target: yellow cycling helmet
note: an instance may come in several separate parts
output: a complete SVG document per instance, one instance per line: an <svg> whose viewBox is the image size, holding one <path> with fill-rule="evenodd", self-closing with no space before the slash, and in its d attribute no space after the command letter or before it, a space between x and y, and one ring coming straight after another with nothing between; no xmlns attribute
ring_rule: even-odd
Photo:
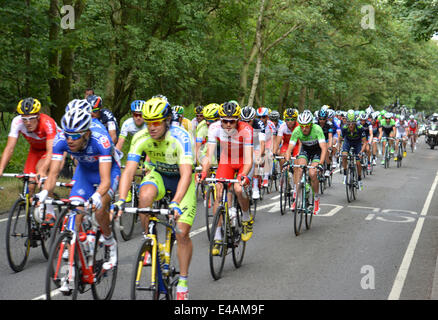
<svg viewBox="0 0 438 320"><path fill-rule="evenodd" d="M39 112L41 108L41 104L39 100L30 97L22 100L18 103L17 110L17 112L21 115L26 115L35 114Z"/></svg>
<svg viewBox="0 0 438 320"><path fill-rule="evenodd" d="M219 116L222 117L240 117L241 112L241 108L240 107L236 101L230 101L222 104L219 109Z"/></svg>
<svg viewBox="0 0 438 320"><path fill-rule="evenodd" d="M294 108L288 108L284 111L283 115L283 119L294 119L296 120L298 116L298 110Z"/></svg>
<svg viewBox="0 0 438 320"><path fill-rule="evenodd" d="M219 108L220 108L219 104L215 103L211 103L204 107L202 111L203 115L206 120L217 120L219 117Z"/></svg>
<svg viewBox="0 0 438 320"><path fill-rule="evenodd" d="M150 121L161 120L168 117L171 113L171 108L169 104L166 99L160 98L152 98L147 101L143 104L142 111L142 115L144 120L146 121Z"/></svg>

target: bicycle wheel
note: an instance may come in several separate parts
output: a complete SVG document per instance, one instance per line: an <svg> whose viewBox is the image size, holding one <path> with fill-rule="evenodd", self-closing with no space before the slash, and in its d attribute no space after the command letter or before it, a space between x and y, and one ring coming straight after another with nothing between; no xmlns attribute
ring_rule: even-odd
<svg viewBox="0 0 438 320"><path fill-rule="evenodd" d="M131 239L133 234L134 226L136 218L135 214L122 214L119 218L120 225L121 229L120 230L120 234L123 240L127 241ZM137 207L138 205L138 197L136 188L133 184L130 191L131 193L131 201L125 205L127 206L125 207Z"/></svg>
<svg viewBox="0 0 438 320"><path fill-rule="evenodd" d="M347 173L345 187L346 185L346 189L347 201L350 203L353 199L352 190L351 186L352 188L351 180L352 182L351 175L351 168L347 168Z"/></svg>
<svg viewBox="0 0 438 320"><path fill-rule="evenodd" d="M117 265L108 270L103 267L104 263L108 261L110 253L109 252L109 248L99 241L95 241L95 245L93 259L93 272L95 276L95 280L92 286L92 292L94 300L110 300L114 291L115 286L117 277L117 272L118 268ZM103 237L99 230L96 235L96 239L99 239Z"/></svg>
<svg viewBox="0 0 438 320"><path fill-rule="evenodd" d="M398 149L397 162L397 168L400 168L402 166L403 152L403 147L401 143L400 144Z"/></svg>
<svg viewBox="0 0 438 320"><path fill-rule="evenodd" d="M57 216L57 218L54 227L52 227L51 231L49 249L50 253L51 249L63 230L64 230L66 225L68 221L68 217L67 216L68 211L69 210L65 209L61 211L58 212L60 212Z"/></svg>
<svg viewBox="0 0 438 320"><path fill-rule="evenodd" d="M324 184L325 178L326 177L322 176L321 172L318 172L317 176L318 182L319 180L319 185L320 193L323 194L324 192L325 185Z"/></svg>
<svg viewBox="0 0 438 320"><path fill-rule="evenodd" d="M173 250L173 244L175 243L175 239L174 235L172 235L170 252L169 273L167 276L163 276L164 285L165 285L167 293L166 294L166 299L169 300L175 300L176 298L176 289L179 279L179 272L177 269L177 264L176 266L177 259L176 254Z"/></svg>
<svg viewBox="0 0 438 320"><path fill-rule="evenodd" d="M6 246L7 258L10 266L15 272L19 272L23 270L28 258L31 246L35 247L36 243L30 239L30 229L31 231L30 217L26 213L26 201L20 198L15 202L10 211L8 218L6 229Z"/></svg>
<svg viewBox="0 0 438 320"><path fill-rule="evenodd" d="M305 225L307 230L309 230L310 229L313 217L314 201L314 193L312 188L310 188L310 193L309 191L306 195L306 205L307 209L305 212Z"/></svg>
<svg viewBox="0 0 438 320"><path fill-rule="evenodd" d="M45 281L45 286L46 300L76 300L80 291L83 292L83 286L81 291L80 288L80 280L82 276L80 261L78 258L78 253L76 249L73 255L73 265L70 266L69 256L73 247L71 246L72 234L69 232L65 232L60 235L52 247L50 252ZM70 290L58 290L62 287Z"/></svg>
<svg viewBox="0 0 438 320"><path fill-rule="evenodd" d="M206 231L209 242L210 240L211 227L213 220L214 216L213 211L213 207L215 199L215 187L214 187L208 184L206 194L206 198L204 201L204 205L206 224Z"/></svg>
<svg viewBox="0 0 438 320"><path fill-rule="evenodd" d="M297 192L296 206L294 212L293 210L294 216L294 232L297 237L300 234L301 230L302 222L304 207L304 201L306 194L305 186L301 184L300 185L301 191L299 195Z"/></svg>
<svg viewBox="0 0 438 320"><path fill-rule="evenodd" d="M152 267L151 263L146 262L150 258L152 261L152 244L150 239L145 239L141 245L137 253L136 258L133 265L133 270L131 280L131 300L159 300L158 269L157 267L155 271L153 281L152 278Z"/></svg>
<svg viewBox="0 0 438 320"><path fill-rule="evenodd" d="M246 246L246 242L242 241L241 234L243 229L242 218L242 211L239 204L236 209L237 215L236 219L235 226L231 226L231 232L232 252L233 261L235 268L239 268L242 264Z"/></svg>
<svg viewBox="0 0 438 320"><path fill-rule="evenodd" d="M224 264L227 253L228 245L227 247L228 239L228 235L225 216L225 208L221 205L217 210L214 218L212 227L211 232L209 253L210 269L213 279L217 280L221 278ZM215 239L216 230L221 233L222 240L218 241L217 243L219 247L219 255L213 255L213 249L215 246Z"/></svg>
<svg viewBox="0 0 438 320"><path fill-rule="evenodd" d="M358 175L356 170L355 168L351 170L351 175L350 179L351 179L350 183L351 187L351 195L352 193L353 200L356 200L356 194L358 186Z"/></svg>
<svg viewBox="0 0 438 320"><path fill-rule="evenodd" d="M287 198L291 197L289 195L289 179L288 170L284 170L281 176L280 181L280 211L282 216L286 213L286 209L288 201L291 201Z"/></svg>

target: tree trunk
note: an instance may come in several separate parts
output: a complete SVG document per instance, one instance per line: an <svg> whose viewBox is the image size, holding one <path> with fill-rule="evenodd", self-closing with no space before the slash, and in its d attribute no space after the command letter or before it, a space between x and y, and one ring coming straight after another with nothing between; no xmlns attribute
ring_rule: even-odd
<svg viewBox="0 0 438 320"><path fill-rule="evenodd" d="M303 111L305 107L306 97L307 88L304 86L303 85L300 91L299 100L298 108L299 112L301 112Z"/></svg>
<svg viewBox="0 0 438 320"><path fill-rule="evenodd" d="M53 76L48 80L50 89L50 96L52 103L50 107L51 115L56 121L60 120L64 113L65 107L71 99L71 85L73 73L74 55L74 48L68 46L61 48L53 48L49 52L48 61L51 72L55 73L59 73L59 75ZM49 38L50 42L57 40L60 32L59 23L59 15L58 10L59 4L59 0L51 0L49 10L49 19L50 23L49 34ZM74 1L68 0L64 0L62 5L74 5L75 21L76 26L85 6L85 0L78 0ZM75 31L71 29L67 29L63 31L63 36L67 36L70 33Z"/></svg>

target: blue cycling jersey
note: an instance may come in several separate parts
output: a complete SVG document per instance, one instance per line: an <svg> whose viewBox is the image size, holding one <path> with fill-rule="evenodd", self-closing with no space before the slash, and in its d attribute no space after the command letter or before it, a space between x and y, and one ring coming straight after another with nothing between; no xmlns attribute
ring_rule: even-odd
<svg viewBox="0 0 438 320"><path fill-rule="evenodd" d="M72 152L68 146L66 137L63 131L59 132L55 138L53 146L53 151L52 160L62 160L64 151L70 154L79 162L73 178L74 184L69 197L71 199L88 200L95 191L95 185L100 184L99 163L112 162L111 175L111 184L109 193L111 197L117 189L118 182L120 175L120 164L116 150L106 129L98 120L93 121L90 128L91 134L87 144L84 149L78 152Z"/></svg>

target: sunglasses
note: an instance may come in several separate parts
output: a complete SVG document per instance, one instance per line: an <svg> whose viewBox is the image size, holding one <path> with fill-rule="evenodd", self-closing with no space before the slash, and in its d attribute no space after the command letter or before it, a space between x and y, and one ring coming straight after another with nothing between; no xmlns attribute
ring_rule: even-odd
<svg viewBox="0 0 438 320"><path fill-rule="evenodd" d="M307 128L312 126L312 123L308 123L310 124L304 124L306 125L299 124L301 128Z"/></svg>
<svg viewBox="0 0 438 320"><path fill-rule="evenodd" d="M285 118L285 121L296 121L296 118Z"/></svg>
<svg viewBox="0 0 438 320"><path fill-rule="evenodd" d="M83 136L86 134L86 130L85 132L74 133L64 132L64 134L67 140L70 139L74 141L78 140Z"/></svg>
<svg viewBox="0 0 438 320"><path fill-rule="evenodd" d="M139 113L136 112L132 113L133 117L138 118L138 117L142 117L142 113Z"/></svg>
<svg viewBox="0 0 438 320"><path fill-rule="evenodd" d="M21 117L22 121L25 122L29 122L33 120L38 118L37 114L36 116L25 117Z"/></svg>
<svg viewBox="0 0 438 320"><path fill-rule="evenodd" d="M162 120L146 121L147 126L160 126L163 122L164 121L166 120L164 119L160 119Z"/></svg>
<svg viewBox="0 0 438 320"><path fill-rule="evenodd" d="M227 119L221 119L221 122L225 124L233 124L237 123L238 120L236 119L231 120Z"/></svg>

